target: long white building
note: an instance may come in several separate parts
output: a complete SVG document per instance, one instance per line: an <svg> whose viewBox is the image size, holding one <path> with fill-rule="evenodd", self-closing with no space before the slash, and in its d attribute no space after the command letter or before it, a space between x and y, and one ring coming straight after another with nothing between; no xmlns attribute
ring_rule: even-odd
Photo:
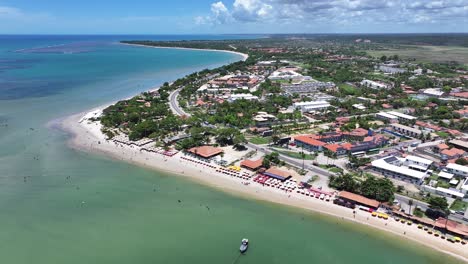
<svg viewBox="0 0 468 264"><path fill-rule="evenodd" d="M416 184L421 184L428 175L427 171L422 171L413 167L415 166L408 166L412 161L404 158L400 158L393 156L389 156L376 160L372 161L372 166L374 170L387 177L391 177L396 179L410 182Z"/></svg>
<svg viewBox="0 0 468 264"><path fill-rule="evenodd" d="M391 88L390 85L387 84L374 81L365 79L366 80L361 81L361 83L359 83L363 86L374 89L387 89Z"/></svg>
<svg viewBox="0 0 468 264"><path fill-rule="evenodd" d="M446 167L446 168L448 172L458 176L464 177L468 177L468 166L461 165L453 163L449 163Z"/></svg>
<svg viewBox="0 0 468 264"><path fill-rule="evenodd" d="M398 119L406 121L409 121L417 119L416 117L409 115L394 111L389 111L391 112L386 112L389 114L397 117Z"/></svg>
<svg viewBox="0 0 468 264"><path fill-rule="evenodd" d="M326 109L332 105L326 101L312 101L308 102L297 102L293 104L293 106L295 109L299 109L301 112L305 112L318 111Z"/></svg>

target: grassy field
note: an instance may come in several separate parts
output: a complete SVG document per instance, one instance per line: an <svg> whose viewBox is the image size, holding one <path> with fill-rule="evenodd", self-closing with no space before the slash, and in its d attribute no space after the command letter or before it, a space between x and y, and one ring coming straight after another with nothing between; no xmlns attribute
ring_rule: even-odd
<svg viewBox="0 0 468 264"><path fill-rule="evenodd" d="M302 159L302 155L301 154L297 152L283 150L275 149L273 149L279 153L289 157L298 159ZM304 160L313 160L315 159L315 155L305 154Z"/></svg>
<svg viewBox="0 0 468 264"><path fill-rule="evenodd" d="M365 51L370 55L378 58L384 55L389 56L393 55L397 55L402 58L413 58L418 61L425 62L440 62L455 61L463 64L468 65L468 47L446 46L426 46L406 45L399 49L393 49L374 51Z"/></svg>
<svg viewBox="0 0 468 264"><path fill-rule="evenodd" d="M446 132L441 131L437 132L436 133L436 134L445 139L446 137L447 139L450 135Z"/></svg>
<svg viewBox="0 0 468 264"><path fill-rule="evenodd" d="M253 137L248 140L248 141L254 144L267 144L271 141L271 137Z"/></svg>
<svg viewBox="0 0 468 264"><path fill-rule="evenodd" d="M347 95L357 95L359 92L357 88L350 85L343 83L341 83L337 85L339 87L341 92Z"/></svg>
<svg viewBox="0 0 468 264"><path fill-rule="evenodd" d="M457 201L456 199L452 205L451 205L450 209L456 211L462 211L466 210L466 209L468 205L468 203L457 199Z"/></svg>

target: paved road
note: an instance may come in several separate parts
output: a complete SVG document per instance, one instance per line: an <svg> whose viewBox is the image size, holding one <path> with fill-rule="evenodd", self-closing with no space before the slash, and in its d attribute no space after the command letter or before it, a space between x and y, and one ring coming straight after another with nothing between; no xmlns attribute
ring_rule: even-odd
<svg viewBox="0 0 468 264"><path fill-rule="evenodd" d="M413 199L409 197L398 194L395 194L395 199L399 201L401 203L408 204L409 202L409 200L413 200L413 204L412 209L413 210L418 206L424 211L430 206L426 203L418 200Z"/></svg>
<svg viewBox="0 0 468 264"><path fill-rule="evenodd" d="M187 113L179 106L177 98L182 87L173 91L169 96L169 104L171 109L176 115L183 116L191 116ZM305 169L306 169L321 176L329 177L335 174L317 166L305 164ZM302 168L302 160L298 159L291 158L282 154L278 155L286 162L297 167ZM265 154L269 154L273 151L265 147L256 145L251 143L247 143L246 145L253 149L254 149ZM427 210L429 204L413 199L413 208L417 208L415 207L418 206L423 210ZM408 202L411 198L397 194L395 194L395 198L402 203L408 204ZM449 218L455 220L462 221L463 216L451 214ZM465 223L468 221L464 221Z"/></svg>
<svg viewBox="0 0 468 264"><path fill-rule="evenodd" d="M181 116L189 116L191 115L187 113L179 106L177 98L182 88L179 88L170 93L169 98L169 105L174 114Z"/></svg>
<svg viewBox="0 0 468 264"><path fill-rule="evenodd" d="M304 168L309 170L320 175L326 176L328 177L334 175L333 173L329 171L313 165L307 165L307 162L311 162L306 160ZM295 159L279 153L279 155L281 159L288 163L297 167L302 168L302 160L299 159ZM250 143L245 144L249 147L265 154L269 154L273 151L263 146L260 146Z"/></svg>

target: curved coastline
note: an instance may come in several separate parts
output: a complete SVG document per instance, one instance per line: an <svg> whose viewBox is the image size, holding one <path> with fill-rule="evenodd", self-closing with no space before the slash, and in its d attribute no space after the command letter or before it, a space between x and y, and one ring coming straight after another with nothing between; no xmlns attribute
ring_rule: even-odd
<svg viewBox="0 0 468 264"><path fill-rule="evenodd" d="M166 49L173 49L188 50L203 51L220 52L233 54L242 56L242 61L244 61L248 59L249 55L244 53L233 51L227 50L207 49L190 48L178 47L172 47L156 46L152 46L140 44L135 44L123 43L119 43L122 45L134 46L139 47L151 48Z"/></svg>
<svg viewBox="0 0 468 264"><path fill-rule="evenodd" d="M99 125L85 121L84 116L98 113L115 101L86 112L78 113L50 123L71 135L67 143L72 149L103 155L120 161L124 161L139 166L185 178L239 197L297 208L327 216L345 220L353 224L358 224L380 230L407 240L406 242L415 241L418 245L428 247L468 263L468 252L465 245L457 244L451 244L436 237L430 236L413 226L402 225L391 219L387 221L370 217L368 213L357 213L354 219L351 210L315 199L311 199L303 196L292 194L288 196L284 192L266 187L254 185L245 186L240 179L217 174L200 165L194 165L180 159L181 153L173 157L167 157L160 154L142 152L135 148L117 144L111 141L107 141L105 136L101 133ZM176 49L182 49L204 51L223 52L235 54L242 56L242 60L247 60L248 54L226 50L217 50L173 47L157 47L135 44L120 43L123 45L138 46L149 48Z"/></svg>

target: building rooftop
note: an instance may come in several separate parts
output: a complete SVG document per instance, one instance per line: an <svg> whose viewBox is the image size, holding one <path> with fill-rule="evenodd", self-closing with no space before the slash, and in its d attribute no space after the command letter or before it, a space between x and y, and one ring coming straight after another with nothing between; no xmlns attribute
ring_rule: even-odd
<svg viewBox="0 0 468 264"><path fill-rule="evenodd" d="M378 116L384 117L388 119L397 119L399 118L395 116L385 112L380 112L375 115Z"/></svg>
<svg viewBox="0 0 468 264"><path fill-rule="evenodd" d="M261 167L263 163L263 159L260 159L256 160L245 160L241 161L240 165L246 167L250 169L255 170Z"/></svg>
<svg viewBox="0 0 468 264"><path fill-rule="evenodd" d="M198 147L195 147L188 150L189 152L194 154L205 158L209 158L215 156L224 152L223 149L214 147L212 146L202 146Z"/></svg>
<svg viewBox="0 0 468 264"><path fill-rule="evenodd" d="M450 163L445 167L447 168L468 173L468 166L461 165L454 163Z"/></svg>
<svg viewBox="0 0 468 264"><path fill-rule="evenodd" d="M410 169L410 168L403 166L399 166L388 163L384 160L387 158L382 158L384 159L380 159L372 161L372 166L382 169L398 173L407 177L414 178L419 180L424 178L426 177L426 173Z"/></svg>
<svg viewBox="0 0 468 264"><path fill-rule="evenodd" d="M319 147L322 146L322 147L326 145L327 144L323 142L315 139L311 138L311 136L304 135L300 136L294 137L295 142L296 140L310 145Z"/></svg>
<svg viewBox="0 0 468 264"><path fill-rule="evenodd" d="M367 198L363 196L353 193L345 191L341 191L338 196L342 198L354 201L358 203L366 205L370 207L377 208L379 207L380 203L379 201Z"/></svg>
<svg viewBox="0 0 468 264"><path fill-rule="evenodd" d="M387 113L390 114L394 116L398 116L397 117L409 120L413 120L417 118L416 117L408 115L394 111L391 111Z"/></svg>
<svg viewBox="0 0 468 264"><path fill-rule="evenodd" d="M449 180L453 178L454 176L454 174L449 173L442 171L438 174L439 177Z"/></svg>
<svg viewBox="0 0 468 264"><path fill-rule="evenodd" d="M418 163L421 163L427 166L431 165L434 162L431 160L427 159L416 156L411 155L407 155L409 156L406 156L406 160Z"/></svg>
<svg viewBox="0 0 468 264"><path fill-rule="evenodd" d="M411 127L396 123L390 125L393 127L394 127L404 130L409 131L413 133L418 134L422 133L421 130Z"/></svg>

